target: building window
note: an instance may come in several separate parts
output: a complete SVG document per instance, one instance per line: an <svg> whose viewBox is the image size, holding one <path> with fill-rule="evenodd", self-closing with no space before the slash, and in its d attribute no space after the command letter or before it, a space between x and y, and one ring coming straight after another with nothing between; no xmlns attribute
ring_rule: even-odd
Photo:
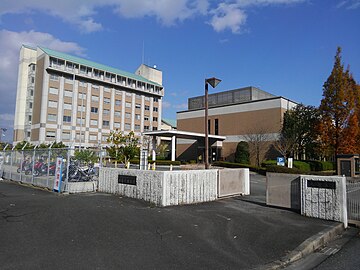
<svg viewBox="0 0 360 270"><path fill-rule="evenodd" d="M141 104L137 104L139 103L135 104L135 108L137 109L141 109Z"/></svg>
<svg viewBox="0 0 360 270"><path fill-rule="evenodd" d="M99 96L96 96L92 95L91 98L92 102L98 102L99 100Z"/></svg>
<svg viewBox="0 0 360 270"><path fill-rule="evenodd" d="M90 120L90 125L94 126L98 126L98 121L93 119Z"/></svg>
<svg viewBox="0 0 360 270"><path fill-rule="evenodd" d="M115 122L114 124L114 128L120 128L120 123Z"/></svg>
<svg viewBox="0 0 360 270"><path fill-rule="evenodd" d="M106 87L104 87L104 92L110 92L110 88Z"/></svg>
<svg viewBox="0 0 360 270"><path fill-rule="evenodd" d="M85 123L85 119L77 118L77 122L76 120L77 124L82 125L86 124Z"/></svg>
<svg viewBox="0 0 360 270"><path fill-rule="evenodd" d="M79 93L78 97L79 95L79 99L86 99L86 94L84 93Z"/></svg>
<svg viewBox="0 0 360 270"><path fill-rule="evenodd" d="M156 97L154 97L153 100L154 102L158 102L158 98Z"/></svg>
<svg viewBox="0 0 360 270"><path fill-rule="evenodd" d="M105 120L103 122L103 126L109 126L109 121Z"/></svg>
<svg viewBox="0 0 360 270"><path fill-rule="evenodd" d="M131 125L127 123L125 125L125 130L130 130L131 129Z"/></svg>
<svg viewBox="0 0 360 270"><path fill-rule="evenodd" d="M151 108L147 105L145 105L145 110L149 111L150 109Z"/></svg>
<svg viewBox="0 0 360 270"><path fill-rule="evenodd" d="M208 134L212 133L211 132L211 121L209 118L208 123Z"/></svg>
<svg viewBox="0 0 360 270"><path fill-rule="evenodd" d="M102 141L107 142L108 136L104 135L106 136L102 136Z"/></svg>
<svg viewBox="0 0 360 270"><path fill-rule="evenodd" d="M49 100L48 105L48 107L53 108L57 108L57 101L53 101Z"/></svg>
<svg viewBox="0 0 360 270"><path fill-rule="evenodd" d="M70 103L64 103L63 108L65 110L72 110L72 104Z"/></svg>
<svg viewBox="0 0 360 270"><path fill-rule="evenodd" d="M149 117L147 116L145 116L144 119L144 121L149 121Z"/></svg>
<svg viewBox="0 0 360 270"><path fill-rule="evenodd" d="M71 76L66 76L65 79L65 83L72 84L73 84L73 77Z"/></svg>
<svg viewBox="0 0 360 270"><path fill-rule="evenodd" d="M131 108L131 103L127 102L125 104L126 109L127 108Z"/></svg>
<svg viewBox="0 0 360 270"><path fill-rule="evenodd" d="M137 94L136 93L136 98L139 99L141 98L141 95Z"/></svg>
<svg viewBox="0 0 360 270"><path fill-rule="evenodd" d="M158 117L153 117L153 121L157 122L158 121Z"/></svg>
<svg viewBox="0 0 360 270"><path fill-rule="evenodd" d="M51 94L58 95L58 89L56 88L50 87L49 90L49 94Z"/></svg>
<svg viewBox="0 0 360 270"><path fill-rule="evenodd" d="M77 140L81 141L80 140L84 141L85 137L84 133L83 135L82 133L80 137L80 134L76 134L76 140Z"/></svg>
<svg viewBox="0 0 360 270"><path fill-rule="evenodd" d="M131 94L132 93L127 92L126 91L126 96L129 96L130 98Z"/></svg>
<svg viewBox="0 0 360 270"><path fill-rule="evenodd" d="M146 96L145 99L146 101L150 101L150 97Z"/></svg>
<svg viewBox="0 0 360 270"><path fill-rule="evenodd" d="M215 135L219 135L219 123L218 119L215 119L215 126L214 124L215 131Z"/></svg>
<svg viewBox="0 0 360 270"><path fill-rule="evenodd" d="M157 107L153 107L153 111L156 112L158 112L158 108Z"/></svg>
<svg viewBox="0 0 360 270"><path fill-rule="evenodd" d="M89 138L90 141L96 141L97 139L97 135L90 135Z"/></svg>
<svg viewBox="0 0 360 270"><path fill-rule="evenodd" d="M104 115L106 115L110 114L110 110L108 109L104 109L103 112Z"/></svg>
<svg viewBox="0 0 360 270"><path fill-rule="evenodd" d="M32 109L32 104L33 106L32 102L29 102L29 108Z"/></svg>
<svg viewBox="0 0 360 270"><path fill-rule="evenodd" d="M70 140L70 133L67 132L63 132L62 135L62 139L65 140Z"/></svg>
<svg viewBox="0 0 360 270"><path fill-rule="evenodd" d="M125 118L130 119L131 118L131 114L129 113L125 113Z"/></svg>
<svg viewBox="0 0 360 270"><path fill-rule="evenodd" d="M120 106L121 104L121 100L117 100L119 99L115 100L115 104L116 106Z"/></svg>
<svg viewBox="0 0 360 270"><path fill-rule="evenodd" d="M63 122L70 123L71 121L71 116L63 116Z"/></svg>
<svg viewBox="0 0 360 270"><path fill-rule="evenodd" d="M149 131L149 126L144 126L144 131Z"/></svg>
<svg viewBox="0 0 360 270"><path fill-rule="evenodd" d="M99 85L95 84L94 85L93 83L92 88L97 89L99 88Z"/></svg>
<svg viewBox="0 0 360 270"><path fill-rule="evenodd" d="M50 122L56 122L57 120L57 115L53 114L48 114L47 116L47 120Z"/></svg>
<svg viewBox="0 0 360 270"><path fill-rule="evenodd" d="M106 104L110 104L110 98L104 98L104 103Z"/></svg>
<svg viewBox="0 0 360 270"><path fill-rule="evenodd" d="M68 90L64 90L64 96L68 97L72 97L72 93L74 92Z"/></svg>
<svg viewBox="0 0 360 270"><path fill-rule="evenodd" d="M157 130L157 127L153 127L153 131Z"/></svg>
<svg viewBox="0 0 360 270"><path fill-rule="evenodd" d="M135 125L135 131L140 131L140 125Z"/></svg>
<svg viewBox="0 0 360 270"><path fill-rule="evenodd" d="M80 106L79 104L78 108L78 112L82 112L80 111L85 112L85 106Z"/></svg>
<svg viewBox="0 0 360 270"><path fill-rule="evenodd" d="M98 108L95 107L91 107L91 113L98 113Z"/></svg>
<svg viewBox="0 0 360 270"><path fill-rule="evenodd" d="M50 80L55 81L59 81L59 76L55 74L50 74Z"/></svg>
<svg viewBox="0 0 360 270"><path fill-rule="evenodd" d="M140 120L141 117L140 114L136 114L135 117L136 120Z"/></svg>
<svg viewBox="0 0 360 270"><path fill-rule="evenodd" d="M47 131L46 133L46 137L49 138L55 138L56 134L56 132L54 131Z"/></svg>
<svg viewBox="0 0 360 270"><path fill-rule="evenodd" d="M32 118L32 116L30 115L28 115L28 121L31 122Z"/></svg>
<svg viewBox="0 0 360 270"><path fill-rule="evenodd" d="M114 114L116 117L120 117L121 116L121 112L119 111L115 111Z"/></svg>

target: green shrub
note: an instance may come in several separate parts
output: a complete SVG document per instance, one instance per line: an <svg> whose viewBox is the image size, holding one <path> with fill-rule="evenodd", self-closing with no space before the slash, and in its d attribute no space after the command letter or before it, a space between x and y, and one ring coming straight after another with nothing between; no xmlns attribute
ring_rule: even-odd
<svg viewBox="0 0 360 270"><path fill-rule="evenodd" d="M311 171L311 167L310 164L304 161L294 161L293 163L293 167L300 170L301 171L305 172L310 171Z"/></svg>
<svg viewBox="0 0 360 270"><path fill-rule="evenodd" d="M275 160L267 160L263 162L262 161L261 166L264 167L271 166L272 165L276 165L277 163L277 161Z"/></svg>
<svg viewBox="0 0 360 270"><path fill-rule="evenodd" d="M149 161L150 164L153 164L155 161L156 165L180 165L181 163L180 161L176 161L164 160L157 160L153 161Z"/></svg>
<svg viewBox="0 0 360 270"><path fill-rule="evenodd" d="M197 163L196 160L190 160L189 163L192 164L196 164Z"/></svg>
<svg viewBox="0 0 360 270"><path fill-rule="evenodd" d="M245 164L249 164L250 162L249 144L248 143L244 141L240 141L237 146L235 154L235 161L236 163Z"/></svg>
<svg viewBox="0 0 360 270"><path fill-rule="evenodd" d="M256 172L263 175L266 175L266 169L264 168L254 166L247 164L243 164L230 162L218 161L213 163L214 166L229 168L249 168L250 171Z"/></svg>
<svg viewBox="0 0 360 270"><path fill-rule="evenodd" d="M313 160L309 161L305 161L310 164L312 172L313 171L328 171L335 170L335 163L326 161L318 161Z"/></svg>
<svg viewBox="0 0 360 270"><path fill-rule="evenodd" d="M300 170L296 168L289 168L284 166L270 165L266 167L267 172L283 173L294 174L304 174L304 171Z"/></svg>

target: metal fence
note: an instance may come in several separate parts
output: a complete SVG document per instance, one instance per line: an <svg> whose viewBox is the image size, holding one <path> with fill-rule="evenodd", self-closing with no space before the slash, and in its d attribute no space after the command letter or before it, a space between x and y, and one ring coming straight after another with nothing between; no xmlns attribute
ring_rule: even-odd
<svg viewBox="0 0 360 270"><path fill-rule="evenodd" d="M352 180L347 182L347 201L348 219L351 220L355 220L360 221L360 180L355 180L357 181Z"/></svg>
<svg viewBox="0 0 360 270"><path fill-rule="evenodd" d="M80 159L75 159L74 155L75 150L70 148L62 149L40 149L23 150L13 150L0 152L0 177L10 180L26 183L33 184L33 185L53 189L55 180L56 161L59 156L63 162L61 175L62 179L62 191L67 191L67 183L72 182L79 182L96 181L98 178L99 168L103 166L104 158L105 155L104 150L99 149L91 150L94 156L93 161L95 162L86 162Z"/></svg>

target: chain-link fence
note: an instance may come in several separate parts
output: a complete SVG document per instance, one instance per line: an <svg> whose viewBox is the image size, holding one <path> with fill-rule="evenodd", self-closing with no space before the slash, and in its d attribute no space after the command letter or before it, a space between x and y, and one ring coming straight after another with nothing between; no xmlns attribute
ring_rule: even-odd
<svg viewBox="0 0 360 270"><path fill-rule="evenodd" d="M98 181L99 168L103 166L105 151L101 149L82 150L82 154L86 151L87 155L77 154L78 150L68 148L64 149L44 149L40 149L0 151L0 177L5 179L27 183L46 188L53 189L55 180L61 178L62 182L61 191L67 191L67 183L72 182L81 182ZM56 162L59 157L62 162L62 170L57 172Z"/></svg>

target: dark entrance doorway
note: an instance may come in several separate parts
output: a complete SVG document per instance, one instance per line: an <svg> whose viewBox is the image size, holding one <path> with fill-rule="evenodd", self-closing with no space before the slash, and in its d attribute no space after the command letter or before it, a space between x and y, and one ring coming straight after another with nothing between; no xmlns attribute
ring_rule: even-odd
<svg viewBox="0 0 360 270"><path fill-rule="evenodd" d="M351 161L347 160L341 160L340 163L340 174L349 177L351 176Z"/></svg>

